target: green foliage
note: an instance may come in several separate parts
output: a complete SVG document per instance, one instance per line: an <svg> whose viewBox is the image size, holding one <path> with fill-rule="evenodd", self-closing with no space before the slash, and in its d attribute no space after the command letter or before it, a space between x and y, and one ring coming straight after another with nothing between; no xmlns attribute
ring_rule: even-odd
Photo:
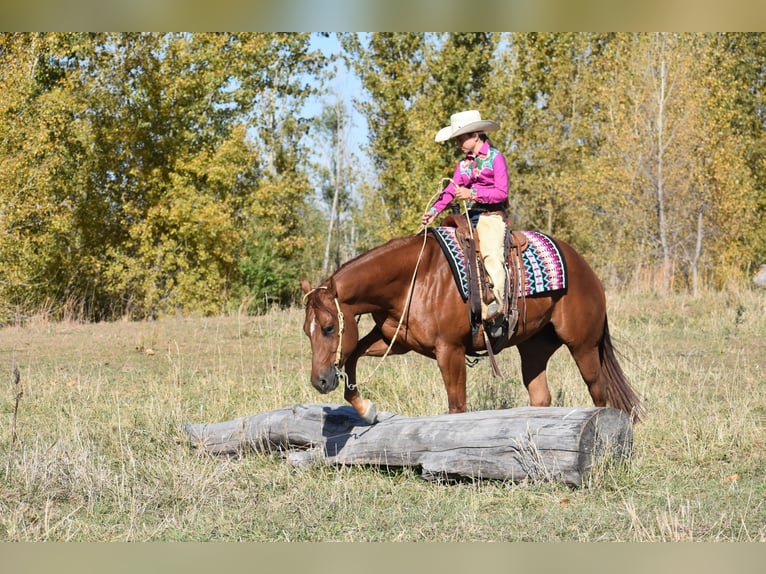
<svg viewBox="0 0 766 574"><path fill-rule="evenodd" d="M179 34L129 33L121 34L3 34L0 38L0 133L0 199L4 207L0 217L0 297L6 314L16 307L37 307L48 301L83 299L90 318L102 318L127 313L138 318L173 311L219 312L239 280L241 248L248 242L248 222L254 217L268 217L274 225L278 255L293 256L301 247L301 238L294 238L292 217L304 202L307 191L303 142L307 128L297 112L313 90L307 81L325 66L325 58L308 50L309 34Z"/></svg>
<svg viewBox="0 0 766 574"><path fill-rule="evenodd" d="M491 72L489 64L493 54L496 41L494 34L479 33L438 35L419 33L373 33L366 46L357 36L347 35L343 37L344 48L352 55L352 62L370 98L358 106L367 120L370 131L370 153L379 174L375 196L377 223L382 219L387 225L378 231L381 240L417 231L420 217L444 185L441 179L452 175L457 157L453 146L434 144L434 134L449 121L456 108L481 107L481 91Z"/></svg>
<svg viewBox="0 0 766 574"><path fill-rule="evenodd" d="M314 124L314 137L318 144L313 152L317 158L315 172L319 205L327 211L327 223L324 235L324 250L322 255L321 272L324 277L347 260L357 255L356 246L349 236L355 233L355 224L352 215L356 207L356 203L353 191L362 179L359 172L360 162L358 155L349 144L350 126L352 119L344 101L336 93L334 102L325 104Z"/></svg>
<svg viewBox="0 0 766 574"><path fill-rule="evenodd" d="M737 281L766 258L766 74L763 69L766 42L764 34L532 33L405 33L339 34L347 63L360 78L365 94L356 104L369 125L368 150L377 180L356 177L353 151L339 146L348 111L318 119L305 117L304 105L327 77L328 58L310 50L308 33L2 33L0 43L0 324L43 308L63 310L74 303L85 319L156 316L166 312L215 313L238 303L232 297L285 302L297 293L296 277L319 278L361 250L418 229L420 215L442 188L457 159L455 148L432 140L453 112L474 107L503 126L492 141L509 159L512 215L516 226L545 230L574 244L609 284L629 283L648 276L654 288L696 291ZM309 149L311 134L320 145Z"/></svg>
<svg viewBox="0 0 766 574"><path fill-rule="evenodd" d="M503 129L498 135L498 146L507 153L510 177L509 186L513 217L519 226L537 228L577 243L578 231L590 223L587 212L580 207L580 194L569 185L573 175L581 171L584 159L593 153L598 135L591 132L593 119L590 114L594 104L590 97L594 84L594 46L600 38L592 34L514 33L507 38L509 48L499 54L496 65L506 73L493 76L491 97L496 117L500 119Z"/></svg>
<svg viewBox="0 0 766 574"><path fill-rule="evenodd" d="M51 300L60 300L82 285L81 276L88 264L77 256L84 238L78 227L83 184L87 177L80 169L89 141L88 127L82 118L86 108L75 94L71 93L62 77L66 72L68 56L79 35L0 35L0 59L4 68L0 81L0 170L0 289L1 313L26 307L37 308Z"/></svg>
<svg viewBox="0 0 766 574"><path fill-rule="evenodd" d="M242 278L243 300L248 302L247 309L252 312L260 313L269 309L273 304L284 305L292 302L294 293L301 278L295 265L289 258L279 255L279 246L269 229L256 227L249 235L249 239L245 246L244 255L239 260L239 270Z"/></svg>
<svg viewBox="0 0 766 574"><path fill-rule="evenodd" d="M762 261L766 239L764 220L764 144L763 35L580 33L449 34L371 34L366 45L359 36L345 35L344 43L369 98L360 108L371 127L370 150L379 174L379 187L367 193L367 226L387 222L378 238L413 232L419 215L455 162L452 148L433 144L433 134L456 111L474 106L503 126L491 139L509 160L511 213L517 227L542 229L574 244L610 283L629 283L646 276L660 289L696 290L741 280L741 273Z"/></svg>
<svg viewBox="0 0 766 574"><path fill-rule="evenodd" d="M728 81L723 85L726 95L726 109L729 114L730 126L738 141L741 160L745 163L744 170L752 178L755 197L755 208L750 215L755 218L744 241L747 250L753 254L751 262L766 262L766 233L761 232L766 228L766 136L763 129L766 124L766 71L763 66L766 56L766 35L762 33L729 33L716 35L716 50ZM720 70L716 62L716 71Z"/></svg>
<svg viewBox="0 0 766 574"><path fill-rule="evenodd" d="M605 258L621 281L632 280L637 265L658 268L662 289L689 288L696 291L701 283L718 286L735 272L734 260L747 258L747 252L741 248L743 239L752 233L754 190L751 177L742 160L742 139L730 130L732 118L731 96L736 79L728 73L731 68L707 35L643 34L614 38L603 49L595 96L601 112L597 117L603 138L597 155L589 155L581 173L587 188L581 196L595 209L605 210L603 221L596 223L600 238L593 248L606 244L616 246L615 255ZM730 237L730 241L719 241L715 237ZM582 187L581 182L573 182L574 187Z"/></svg>

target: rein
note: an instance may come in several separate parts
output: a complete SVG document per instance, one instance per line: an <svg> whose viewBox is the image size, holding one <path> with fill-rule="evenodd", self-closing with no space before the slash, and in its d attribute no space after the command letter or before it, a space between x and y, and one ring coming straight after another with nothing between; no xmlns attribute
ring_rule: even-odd
<svg viewBox="0 0 766 574"><path fill-rule="evenodd" d="M342 338L343 338L345 322L344 321L344 315L341 309L338 298L336 296L334 300L336 307L339 326L339 343L336 352L336 359L334 365L339 376L345 380L347 377L346 373L342 369L341 363L342 353Z"/></svg>
<svg viewBox="0 0 766 574"><path fill-rule="evenodd" d="M372 377L389 354L396 340L409 306L414 287L416 277L422 258L425 249L427 238L427 233L423 233L424 239L418 257L408 291L407 297L403 306L402 313L395 332L387 349L380 361L365 380L365 384L370 381ZM347 381L347 386L350 390L354 390L357 386L357 384L349 385Z"/></svg>
<svg viewBox="0 0 766 574"><path fill-rule="evenodd" d="M364 381L367 384L389 354L398 336L410 303L418 270L421 263L427 240L427 226L421 226L418 233L423 232L423 243L420 250L400 319L393 337L380 361ZM348 390L353 391L358 387L358 383L350 383L341 363L342 355L342 340L344 332L344 316L337 295L333 299L336 306L339 326L339 338L334 367L338 379L343 381L344 385ZM327 286L321 286L312 289L304 295L303 300L304 306L307 302L309 296L320 289L328 290ZM429 206L433 203L441 191L437 191L428 201ZM440 188L445 180L455 184L451 178L442 178L439 183ZM464 199L463 204L466 218L468 219L468 212L467 203ZM469 231L471 227L469 219ZM472 237L472 229L470 232Z"/></svg>
<svg viewBox="0 0 766 574"><path fill-rule="evenodd" d="M410 303L418 270L421 263L427 240L427 226L420 226L418 233L423 232L423 243L420 250L408 291L407 297L403 306L402 313L393 337L385 352L376 366L366 379L365 384L370 381L372 377L389 354L397 338L405 316ZM441 192L441 188L428 199L428 206L432 205L435 200ZM451 178L442 178L439 183L440 188L445 180L455 184ZM346 384L350 391L356 389L357 384L349 385L346 378ZM466 202L464 200L463 204L466 209L466 217L468 217Z"/></svg>

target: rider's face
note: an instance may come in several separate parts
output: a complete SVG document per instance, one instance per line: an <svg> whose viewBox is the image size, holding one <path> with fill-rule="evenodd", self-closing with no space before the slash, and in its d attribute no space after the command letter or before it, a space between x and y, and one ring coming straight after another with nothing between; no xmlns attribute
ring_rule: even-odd
<svg viewBox="0 0 766 574"><path fill-rule="evenodd" d="M464 134L459 135L455 138L456 144L461 150L464 154L472 153L476 153L478 145L478 142L480 142L479 134L475 132L474 133Z"/></svg>

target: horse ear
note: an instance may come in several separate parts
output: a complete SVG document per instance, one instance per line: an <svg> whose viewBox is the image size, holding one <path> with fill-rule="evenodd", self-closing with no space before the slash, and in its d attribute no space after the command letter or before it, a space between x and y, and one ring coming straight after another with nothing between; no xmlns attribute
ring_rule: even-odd
<svg viewBox="0 0 766 574"><path fill-rule="evenodd" d="M311 290L310 284L307 280L303 279L302 281L301 279L301 287L304 293L304 294L308 294Z"/></svg>

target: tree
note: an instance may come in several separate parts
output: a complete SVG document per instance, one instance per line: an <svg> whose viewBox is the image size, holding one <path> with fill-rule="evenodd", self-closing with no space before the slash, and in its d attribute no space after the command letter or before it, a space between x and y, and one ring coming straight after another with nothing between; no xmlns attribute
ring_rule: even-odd
<svg viewBox="0 0 766 574"><path fill-rule="evenodd" d="M0 40L0 134L0 232L0 294L2 321L7 320L10 314L49 307L90 293L90 261L81 259L80 253L89 236L78 225L86 215L82 205L87 193L88 174L81 169L92 139L86 117L88 108L68 84L68 76L87 36L80 34L41 34L1 34Z"/></svg>
<svg viewBox="0 0 766 574"><path fill-rule="evenodd" d="M354 153L348 147L348 141L351 118L342 99L337 94L333 102L324 106L316 124L317 148L326 154L318 163L319 186L322 200L329 208L327 231L321 270L324 277L330 272L331 254L334 254L333 263L336 268L343 262L354 255L353 242L342 241L337 237L341 229L336 229L348 220L348 211L353 204L351 191L356 181L354 169L358 161Z"/></svg>
<svg viewBox="0 0 766 574"><path fill-rule="evenodd" d="M742 156L748 172L752 175L756 200L755 214L756 220L752 225L749 235L745 240L749 246L752 254L747 263L752 266L766 261L766 192L766 106L766 68L763 64L766 60L766 34L760 33L736 33L716 34L716 40L720 56L720 65L716 62L716 70L723 70L732 82L728 90L732 132L741 138Z"/></svg>
<svg viewBox="0 0 766 574"><path fill-rule="evenodd" d="M254 247L269 254L264 263L270 266L276 265L285 270L278 282L280 289L268 293L272 300L284 305L293 301L299 289L299 278L305 272L297 266L308 243L305 224L311 188L309 175L310 167L310 155L305 143L311 126L310 120L303 117L302 110L307 98L319 92L309 80L320 76L328 60L320 54L308 52L308 34L256 34L255 39L264 45L266 52L258 56L258 69L264 82L263 86L254 86L253 98L257 104L251 111L253 137L251 141L254 156L267 158L261 177L252 193L246 210L250 229L266 230L265 234L258 232L245 240L249 251ZM253 285L245 283L255 299L262 299L265 294L253 289ZM240 267L253 263L246 258L240 262ZM268 275L272 270L263 269Z"/></svg>
<svg viewBox="0 0 766 574"><path fill-rule="evenodd" d="M502 128L497 137L497 144L506 154L509 165L511 210L518 225L554 233L581 248L587 248L591 237L582 234L582 228L588 228L590 215L584 205L577 180L584 161L593 154L598 145L598 134L592 131L594 76L594 63L599 57L600 35L576 33L512 33L503 42L504 47L493 66L503 73L495 73L487 89L493 115L501 122Z"/></svg>
<svg viewBox="0 0 766 574"><path fill-rule="evenodd" d="M588 161L585 170L585 181L597 191L599 206L608 208L613 215L603 242L633 255L622 259L623 276L638 264L659 265L661 291L666 292L675 286L698 289L701 265L706 260L709 278L713 278L722 252L737 244L736 240L721 250L714 238L728 232L739 236L741 227L725 229L723 223L731 214L733 204L746 209L752 197L752 186L741 159L742 148L730 128L731 118L726 101L726 76L715 64L717 51L708 34L638 34L613 38L602 63L597 99L599 115L597 124L604 138L598 153Z"/></svg>
<svg viewBox="0 0 766 574"><path fill-rule="evenodd" d="M87 297L93 318L129 311L139 317L174 310L218 312L241 279L241 256L253 230L252 242L257 242L259 226L268 226L276 256L290 259L306 240L296 233L295 213L303 207L308 190L304 138L308 127L299 112L306 98L314 91L309 80L326 65L323 56L308 51L308 34L129 34L18 34L2 36L3 87L10 88L2 101L2 127L13 136L0 142L8 183L0 193L9 207L0 223L10 238L2 244L9 263L3 267L4 300L36 305L48 298L59 302L71 297ZM15 268L11 262L27 262Z"/></svg>
<svg viewBox="0 0 766 574"><path fill-rule="evenodd" d="M370 35L369 45L365 48L357 36L343 35L341 41L361 79L364 88L370 97L368 101L357 103L368 124L370 153L377 172L380 198L383 208L381 214L387 225L381 227L381 240L400 234L410 224L413 210L410 200L413 188L412 176L407 166L411 161L411 151L416 148L412 133L408 126L410 121L409 108L421 92L424 79L425 35L421 33L375 33Z"/></svg>
<svg viewBox="0 0 766 574"><path fill-rule="evenodd" d="M764 200L764 79L762 35L666 34L517 33L500 36L485 34L372 34L365 44L359 36L344 35L344 44L358 71L370 100L360 107L371 127L370 150L380 175L379 188L368 191L363 213L380 212L388 226L379 239L410 232L429 197L440 189L433 174L448 176L455 159L450 146L433 146L432 135L457 108L476 107L503 126L491 139L509 160L511 210L516 226L542 229L574 244L613 284L629 283L648 272L659 277L658 290L700 289L702 285L720 286L751 263L766 244L763 228ZM722 235L730 240L715 242Z"/></svg>
<svg viewBox="0 0 766 574"><path fill-rule="evenodd" d="M451 114L468 107L481 107L483 86L491 73L490 63L496 44L495 35L486 33L458 33L441 35L418 33L373 33L365 46L357 35L342 35L342 42L369 98L358 105L368 124L370 132L369 150L378 176L378 187L375 192L375 203L380 205L378 212L385 225L378 227L378 241L417 231L421 215L445 185L442 178L451 176L456 159L454 147L434 143L434 134L448 122Z"/></svg>

